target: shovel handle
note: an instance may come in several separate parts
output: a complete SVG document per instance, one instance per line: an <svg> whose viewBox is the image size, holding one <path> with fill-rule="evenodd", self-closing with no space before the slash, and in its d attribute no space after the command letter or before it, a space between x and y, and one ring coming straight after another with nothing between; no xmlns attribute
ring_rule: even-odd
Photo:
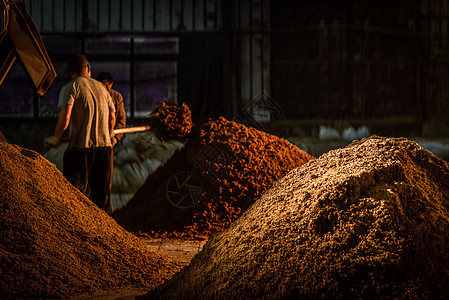
<svg viewBox="0 0 449 300"><path fill-rule="evenodd" d="M146 131L151 129L151 126L141 126L137 127L133 127L118 129L113 130L114 134L129 133L137 132Z"/></svg>

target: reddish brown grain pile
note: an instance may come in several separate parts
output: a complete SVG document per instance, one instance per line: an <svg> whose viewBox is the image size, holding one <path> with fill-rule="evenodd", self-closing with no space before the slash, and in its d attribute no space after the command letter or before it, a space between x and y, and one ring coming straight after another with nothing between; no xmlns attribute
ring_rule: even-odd
<svg viewBox="0 0 449 300"><path fill-rule="evenodd" d="M403 139L372 137L341 149L332 151L291 172L272 188L226 231L210 239L199 254L195 256L189 265L165 284L148 294L145 298L166 299L233 299L237 298L292 299L445 299L449 285L449 170L449 164L428 152L416 143Z"/></svg>
<svg viewBox="0 0 449 300"><path fill-rule="evenodd" d="M313 158L284 139L221 118L207 122L198 134L193 134L191 141L179 152L174 155L165 165L152 174L125 207L114 215L117 222L129 230L135 232L140 231L155 236L163 236L183 238L206 238L225 229L233 222L276 181L283 177L291 170ZM193 200L191 204L183 206L188 200ZM186 179L189 179L186 185L181 186ZM180 197L174 200L176 191ZM180 185L174 184L176 179ZM183 194L186 198L182 199Z"/></svg>
<svg viewBox="0 0 449 300"><path fill-rule="evenodd" d="M153 131L157 132L158 138L162 141L173 139L183 139L187 137L190 133L194 124L193 124L191 116L191 112L188 106L184 102L180 105L167 104L165 101L156 106L150 117L150 124L155 127Z"/></svg>
<svg viewBox="0 0 449 300"><path fill-rule="evenodd" d="M112 219L66 181L56 167L34 151L0 142L0 207L1 211L0 220L1 231L0 246L0 299L64 297L80 293L123 287L153 287L161 283L179 269L176 264L152 252L137 238L123 229Z"/></svg>

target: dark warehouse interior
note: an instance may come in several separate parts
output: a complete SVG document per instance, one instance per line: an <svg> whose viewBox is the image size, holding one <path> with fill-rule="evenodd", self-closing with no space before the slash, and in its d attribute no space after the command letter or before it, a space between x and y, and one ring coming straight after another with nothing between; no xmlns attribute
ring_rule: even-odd
<svg viewBox="0 0 449 300"><path fill-rule="evenodd" d="M0 0L0 259L0 299L445 299L449 282L449 0Z"/></svg>

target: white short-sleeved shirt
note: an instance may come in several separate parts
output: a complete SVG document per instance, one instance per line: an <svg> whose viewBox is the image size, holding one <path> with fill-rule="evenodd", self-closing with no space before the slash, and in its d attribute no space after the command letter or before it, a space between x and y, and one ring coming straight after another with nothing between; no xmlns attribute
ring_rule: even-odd
<svg viewBox="0 0 449 300"><path fill-rule="evenodd" d="M115 108L111 97L104 86L96 80L85 76L80 76L63 86L60 93L58 106L61 107L68 104L73 105L69 128L69 148L80 148L103 147L111 146L111 141L109 129L109 113L115 113Z"/></svg>

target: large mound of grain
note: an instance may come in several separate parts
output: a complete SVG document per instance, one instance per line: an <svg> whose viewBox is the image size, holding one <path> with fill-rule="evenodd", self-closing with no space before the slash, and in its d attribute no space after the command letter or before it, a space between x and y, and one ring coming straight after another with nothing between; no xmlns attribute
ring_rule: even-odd
<svg viewBox="0 0 449 300"><path fill-rule="evenodd" d="M201 131L192 134L191 140L162 167L152 174L123 209L115 213L113 217L128 230L135 232L140 231L155 236L163 236L183 238L206 238L229 227L247 208L278 180L295 168L313 158L286 140L228 120L221 118L217 120L211 120L202 127ZM192 203L183 203L188 200Z"/></svg>
<svg viewBox="0 0 449 300"><path fill-rule="evenodd" d="M56 167L36 152L0 141L0 226L1 230L0 245L0 298L41 298L64 297L76 294L120 287L153 287L163 282L179 269L177 265L151 251L137 238L126 231L70 184L65 179Z"/></svg>
<svg viewBox="0 0 449 300"><path fill-rule="evenodd" d="M237 221L227 230L209 240L202 250L189 265L165 284L148 294L146 298L201 299L265 298L270 299L288 298L296 299L446 299L449 285L449 172L449 164L412 142L404 139L374 137L356 142L343 149L333 150L295 170L279 181Z"/></svg>

